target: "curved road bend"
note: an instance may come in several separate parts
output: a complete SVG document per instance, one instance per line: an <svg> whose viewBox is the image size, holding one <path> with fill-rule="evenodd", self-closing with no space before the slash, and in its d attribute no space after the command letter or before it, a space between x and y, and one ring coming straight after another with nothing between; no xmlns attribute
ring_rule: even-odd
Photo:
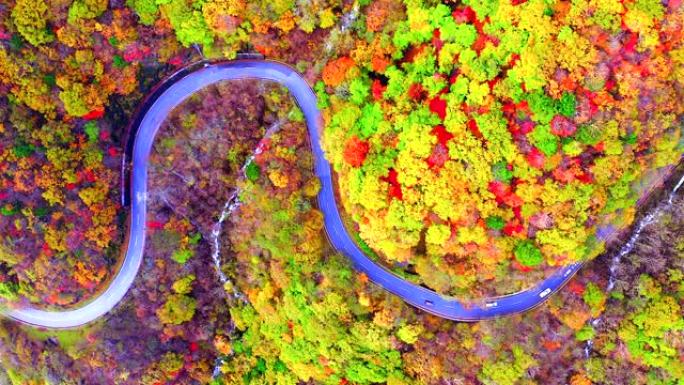
<svg viewBox="0 0 684 385"><path fill-rule="evenodd" d="M133 141L130 199L131 207L127 250L121 267L105 290L97 297L81 307L62 311L49 311L34 307L27 307L7 310L5 315L15 320L35 326L54 328L72 328L94 321L112 309L124 296L132 284L140 267L144 248L147 205L148 160L156 134L169 113L188 97L206 86L219 81L252 78L277 82L287 87L304 113L313 149L315 172L322 185L318 198L319 207L324 216L325 228L331 243L340 252L350 258L356 269L364 273L373 281L417 308L447 319L462 321L476 321L525 311L538 305L563 286L581 268L581 263L572 264L561 268L550 277L533 288L506 296L478 300L469 304L440 294L402 279L369 258L361 251L345 229L336 202L331 166L325 158L320 144L321 138L322 120L315 95L305 80L291 67L276 62L260 60L240 60L195 66L189 70L181 70L158 88L146 102L142 109L143 114Z"/></svg>

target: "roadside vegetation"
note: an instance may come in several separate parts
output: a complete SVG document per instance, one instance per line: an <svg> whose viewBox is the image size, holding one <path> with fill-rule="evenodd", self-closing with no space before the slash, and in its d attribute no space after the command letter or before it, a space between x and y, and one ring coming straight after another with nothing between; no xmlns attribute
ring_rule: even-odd
<svg viewBox="0 0 684 385"><path fill-rule="evenodd" d="M525 1L275 0L9 0L0 9L0 307L30 303L61 309L89 299L108 282L124 248L125 212L120 206L119 173L127 122L152 86L184 65L206 58L236 58L240 52L255 52L296 67L315 89L325 120L323 145L338 177L341 208L352 233L364 250L411 280L441 292L469 298L508 293L533 284L564 263L591 259L568 286L531 312L485 322L457 323L424 314L374 284L328 245L316 197L320 187L312 171L312 157L303 115L287 91L277 84L251 80L223 82L206 88L188 99L164 121L151 155L146 251L140 273L126 298L110 314L88 327L73 331L39 331L0 319L0 382L15 385L90 383L150 385L243 384L410 385L618 384L681 385L684 377L684 218L680 196L647 226L633 250L616 263L611 260L624 238L604 246L606 233L630 226L638 215L637 199L680 158L684 76L684 5L678 0ZM231 211L217 228L221 212Z"/></svg>
<svg viewBox="0 0 684 385"><path fill-rule="evenodd" d="M562 265L593 258L604 250L606 235L633 223L636 203L650 183L658 183L651 170L678 163L681 154L682 98L680 31L671 36L668 31L681 29L681 13L661 2L552 2L532 1L469 1L450 3L422 1L374 1L356 27L354 41L338 51L338 58L328 62L316 87L326 118L324 145L338 174L342 205L356 225L360 238L390 266L402 268L436 291L465 298L510 293L528 287Z"/></svg>

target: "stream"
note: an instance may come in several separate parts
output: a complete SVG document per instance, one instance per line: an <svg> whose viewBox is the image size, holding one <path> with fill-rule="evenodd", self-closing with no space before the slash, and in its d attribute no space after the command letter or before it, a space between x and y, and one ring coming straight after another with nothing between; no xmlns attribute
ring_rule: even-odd
<svg viewBox="0 0 684 385"><path fill-rule="evenodd" d="M666 211L672 206L673 200L677 193L684 183L684 174L669 194L667 200L661 202L640 220L635 227L626 243L613 256L609 268L609 276L605 294L607 296L611 293L615 286L617 269L625 256L632 252L644 229L658 220L664 211ZM584 348L585 358L589 358L591 354L593 345L593 339L589 339L586 343ZM598 318L592 319L588 322L595 328L598 327L604 319L600 315Z"/></svg>
<svg viewBox="0 0 684 385"><path fill-rule="evenodd" d="M213 225L210 236L212 250L211 254L214 265L221 287L227 290L227 287L232 288L232 299L238 300L244 303L248 303L246 296L240 292L234 284L225 274L222 269L221 254L220 238L225 220L230 218L233 212L239 208L241 204L239 197L240 191L237 187L229 196L222 209L217 222ZM258 155L262 153L265 141L271 137L274 133L278 132L283 123L281 119L271 125L265 132L263 137L251 155L245 161L241 169L242 176L246 177L246 168L254 159Z"/></svg>
<svg viewBox="0 0 684 385"><path fill-rule="evenodd" d="M239 301L244 304L248 303L247 297L239 291L237 287L225 274L222 269L220 238L225 220L230 218L233 212L239 208L241 204L239 197L240 191L237 187L229 196L222 210L218 220L213 227L210 235L212 250L212 258L214 265L221 287L226 291L231 290L231 299ZM245 161L241 169L242 176L246 178L246 169L256 156L263 152L265 140L269 139L274 133L278 132L284 121L278 120L269 127L265 132L263 137L253 152ZM215 362L212 374L212 378L217 378L220 374L220 368L225 360L225 357L218 357Z"/></svg>

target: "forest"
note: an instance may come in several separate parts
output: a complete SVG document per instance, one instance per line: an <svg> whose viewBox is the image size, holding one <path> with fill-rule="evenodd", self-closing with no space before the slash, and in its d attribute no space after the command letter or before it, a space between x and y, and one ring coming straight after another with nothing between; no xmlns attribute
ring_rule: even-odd
<svg viewBox="0 0 684 385"><path fill-rule="evenodd" d="M375 284L329 244L316 197L319 191L303 112L284 86L253 79L224 81L208 86L184 101L163 122L150 156L145 253L139 274L123 301L103 318L83 328L64 330L38 329L0 318L0 383L16 385L61 384L312 384L343 385L684 384L684 197L667 195L682 174L684 106L684 6L680 0L58 0L6 0L0 3L0 309L36 306L69 310L89 301L106 287L120 266L126 247L128 208L122 205L121 164L134 116L155 85L191 63L259 57L288 64L299 72L315 91L323 118L322 145L336 175L339 205L349 232L368 255L404 278L445 295L466 299L509 294L532 286L566 264L581 261L586 265L563 289L529 312L476 323L453 322L418 310Z"/></svg>

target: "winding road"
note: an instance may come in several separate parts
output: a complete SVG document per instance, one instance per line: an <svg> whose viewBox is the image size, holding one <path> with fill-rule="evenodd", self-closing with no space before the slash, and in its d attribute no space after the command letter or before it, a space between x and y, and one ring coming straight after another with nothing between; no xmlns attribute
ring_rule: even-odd
<svg viewBox="0 0 684 385"><path fill-rule="evenodd" d="M562 267L551 276L534 287L511 295L483 299L466 303L440 294L402 279L384 267L376 263L362 252L345 229L336 200L331 166L325 157L321 145L322 120L315 95L308 84L294 69L277 62L261 60L239 60L212 64L204 62L181 70L160 84L143 103L136 118L132 123L130 165L124 160L123 182L130 193L124 195L124 204L130 204L129 227L126 252L120 268L104 291L91 301L77 308L61 311L51 311L33 307L27 307L5 310L6 316L20 322L40 327L55 328L73 328L92 322L107 313L121 301L133 283L142 262L146 231L148 160L156 134L169 113L188 97L206 86L219 81L252 78L277 82L287 87L304 113L313 149L315 172L322 186L318 196L319 207L323 214L327 234L332 245L352 261L356 269L366 274L371 280L415 307L444 318L460 321L477 321L528 310L538 305L563 286L580 268L582 264L578 263ZM130 170L130 180L127 176Z"/></svg>

